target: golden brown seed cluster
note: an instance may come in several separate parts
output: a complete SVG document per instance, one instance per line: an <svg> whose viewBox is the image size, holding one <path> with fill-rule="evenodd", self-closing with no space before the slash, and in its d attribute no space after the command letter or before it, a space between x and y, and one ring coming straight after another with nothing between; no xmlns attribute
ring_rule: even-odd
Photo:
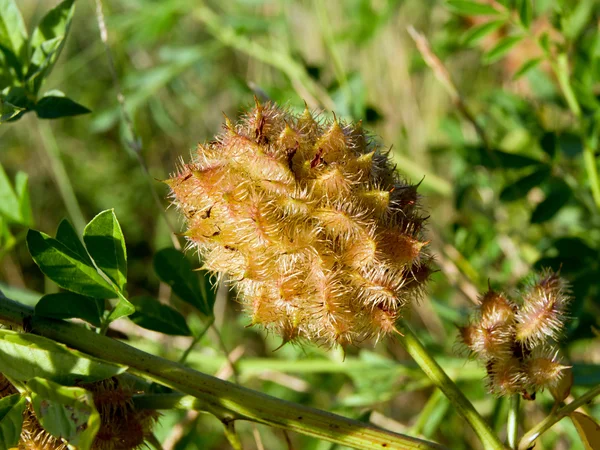
<svg viewBox="0 0 600 450"><path fill-rule="evenodd" d="M513 302L500 293L490 290L484 295L470 324L460 328L460 340L469 348L473 355L485 363L488 374L488 384L490 391L498 395L522 394L527 398L532 396L536 391L554 387L559 381L566 366L562 365L558 358L557 341L563 329L566 318L566 309L570 300L564 281L555 273L548 271L538 277L537 281L524 292L520 303Z"/></svg>
<svg viewBox="0 0 600 450"><path fill-rule="evenodd" d="M135 391L125 385L117 377L97 382L86 384L82 386L93 394L94 402L101 419L101 425L92 445L92 450L133 450L143 448L145 440L150 436L158 415L155 410L139 410L135 409L131 399ZM18 450L68 450L68 445L63 440L48 433L40 424L31 405L28 406L24 413L22 429L18 446ZM13 394L19 391L0 373L0 398Z"/></svg>
<svg viewBox="0 0 600 450"><path fill-rule="evenodd" d="M188 228L186 235L193 246L197 247L206 268L219 276L226 275L234 283L253 324L261 325L280 334L285 342L302 338L324 345L346 345L381 336L393 330L402 308L419 294L430 273L430 258L422 251L426 244L421 238L423 219L417 205L417 186L405 184L397 176L387 156L363 131L360 124L343 124L336 120L326 122L315 119L308 110L298 117L272 104L257 105L236 126L227 119L224 131L215 141L199 146L192 162L184 165L168 183L172 190L173 202L186 217Z"/></svg>

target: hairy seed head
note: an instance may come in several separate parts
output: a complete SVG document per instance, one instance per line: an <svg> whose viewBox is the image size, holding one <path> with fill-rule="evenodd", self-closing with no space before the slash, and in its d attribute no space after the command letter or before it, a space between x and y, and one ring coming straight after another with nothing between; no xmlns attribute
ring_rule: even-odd
<svg viewBox="0 0 600 450"><path fill-rule="evenodd" d="M347 345L382 336L394 330L394 324L405 305L419 296L431 272L429 256L425 253L427 244L421 235L424 218L420 215L416 188L399 179L386 153L363 130L360 124L345 124L335 119L329 122L316 119L307 108L299 117L273 104L261 105L257 103L236 125L227 119L223 132L212 142L199 146L191 163L183 165L168 182L174 203L187 220L186 238L197 248L206 269L233 282L252 323L277 332L286 340L304 339L326 345Z"/></svg>
<svg viewBox="0 0 600 450"><path fill-rule="evenodd" d="M547 271L541 275L535 283L525 293L522 305L517 315L516 336L517 340L524 342L531 346L539 345L549 341L554 341L558 339L567 319L566 310L570 302L570 298L565 282L555 273Z"/></svg>

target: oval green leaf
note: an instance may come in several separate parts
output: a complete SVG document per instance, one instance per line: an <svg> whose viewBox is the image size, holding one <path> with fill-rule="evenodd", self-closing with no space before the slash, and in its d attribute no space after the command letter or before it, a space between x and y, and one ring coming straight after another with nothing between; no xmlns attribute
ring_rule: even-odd
<svg viewBox="0 0 600 450"><path fill-rule="evenodd" d="M100 416L94 405L93 395L84 389L77 387L66 387L43 378L33 378L26 385L31 394L32 403L37 419L46 431L55 437L64 439L79 450L90 450L95 437L100 428L101 421Z"/></svg>
<svg viewBox="0 0 600 450"><path fill-rule="evenodd" d="M135 312L135 308L128 299L124 297L121 293L118 293L118 302L114 308L110 313L107 319L108 324L109 323L122 317L129 316Z"/></svg>
<svg viewBox="0 0 600 450"><path fill-rule="evenodd" d="M34 109L38 117L44 119L53 119L90 113L91 110L67 97L61 96L44 96L35 105Z"/></svg>
<svg viewBox="0 0 600 450"><path fill-rule="evenodd" d="M88 223L83 232L83 240L90 255L98 267L103 272L118 286L119 290L123 293L125 290L127 278L127 260L125 240L120 226L113 209L101 212Z"/></svg>
<svg viewBox="0 0 600 450"><path fill-rule="evenodd" d="M61 52L74 14L75 0L64 0L44 16L41 21L32 34L30 42L31 56L30 66L26 77L32 92L37 93L44 79L48 76Z"/></svg>
<svg viewBox="0 0 600 450"><path fill-rule="evenodd" d="M500 200L505 201L514 201L525 197L531 189L543 183L550 175L550 167L542 166L530 174L523 177L515 182L505 186L500 195Z"/></svg>
<svg viewBox="0 0 600 450"><path fill-rule="evenodd" d="M184 316L171 307L161 303L157 300L148 296L139 296L131 299L132 304L136 307L136 312L129 318L140 327L170 335L175 335L190 336L191 332L187 325Z"/></svg>
<svg viewBox="0 0 600 450"><path fill-rule="evenodd" d="M84 260L89 263L90 266L93 266L92 261L77 234L77 233L72 225L67 219L63 219L60 223L56 233L56 239Z"/></svg>
<svg viewBox="0 0 600 450"><path fill-rule="evenodd" d="M473 27L468 30L463 34L462 39L462 43L465 45L470 46L475 44L488 35L499 29L501 27L507 23L503 20L497 20L484 23Z"/></svg>
<svg viewBox="0 0 600 450"><path fill-rule="evenodd" d="M0 330L0 366L6 375L20 381L27 381L35 377L43 377L65 385L72 385L79 382L91 382L105 379L124 372L126 367L107 362L88 356L41 336L19 333L9 330Z"/></svg>
<svg viewBox="0 0 600 450"><path fill-rule="evenodd" d="M22 429L23 420L23 416L26 406L26 399L19 394L14 394L0 399L0 450L8 450L17 447Z"/></svg>
<svg viewBox="0 0 600 450"><path fill-rule="evenodd" d="M60 293L48 294L42 297L35 306L35 315L38 316L59 319L67 319L76 318L81 319L97 327L101 327L101 316L104 309L104 300L96 299L69 292L62 292Z"/></svg>
<svg viewBox="0 0 600 450"><path fill-rule="evenodd" d="M198 280L199 273L193 270L191 265L183 253L173 248L168 248L157 252L154 258L154 268L159 278L171 287L174 293L184 301L194 306L204 314L209 317L213 315L213 309L215 298L214 290L211 289L208 274L204 271L200 272L201 282Z"/></svg>
<svg viewBox="0 0 600 450"><path fill-rule="evenodd" d="M31 256L42 272L61 287L65 289L79 294L102 299L115 298L117 295L110 285L87 260L72 251L57 240L45 234L35 230L29 230L27 237L27 243Z"/></svg>
<svg viewBox="0 0 600 450"><path fill-rule="evenodd" d="M484 54L483 59L484 63L489 64L499 60L523 39L522 34L517 36L508 36L500 40L494 47Z"/></svg>

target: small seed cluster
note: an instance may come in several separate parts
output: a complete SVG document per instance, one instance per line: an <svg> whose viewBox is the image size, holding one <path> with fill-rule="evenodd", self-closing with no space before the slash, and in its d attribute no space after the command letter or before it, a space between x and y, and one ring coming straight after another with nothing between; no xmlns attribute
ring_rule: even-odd
<svg viewBox="0 0 600 450"><path fill-rule="evenodd" d="M460 328L460 340L465 344L475 357L485 364L488 375L488 387L491 392L501 396L519 393L529 399L537 391L556 386L559 381L566 366L562 365L558 357L557 343L567 318L566 312L570 299L565 283L556 273L546 271L527 289L522 294L522 301L518 303L491 289L484 295L470 324Z"/></svg>
<svg viewBox="0 0 600 450"><path fill-rule="evenodd" d="M146 439L151 435L153 427L158 417L157 411L151 410L137 410L132 403L132 397L135 391L122 382L119 378L111 378L97 382L83 385L85 389L92 393L95 406L99 413L101 420L100 428L92 444L91 450L135 450L144 448ZM22 429L17 450L68 450L68 444L61 439L52 435L45 430L37 419L33 408L30 403L24 413ZM18 393L17 389L0 373L0 398Z"/></svg>
<svg viewBox="0 0 600 450"><path fill-rule="evenodd" d="M260 105L256 106L235 125L227 120L223 132L212 142L199 146L191 163L182 165L178 173L167 181L172 191L173 202L186 218L188 241L199 253L206 269L233 282L253 324L260 325L281 335L285 342L302 339L329 346L354 344L370 338L378 338L392 331L403 307L418 296L431 271L421 235L424 220L417 204L417 186L407 184L399 179L387 155L363 130L360 124L344 124L335 119L329 122L316 119L308 110L298 116L272 104Z"/></svg>

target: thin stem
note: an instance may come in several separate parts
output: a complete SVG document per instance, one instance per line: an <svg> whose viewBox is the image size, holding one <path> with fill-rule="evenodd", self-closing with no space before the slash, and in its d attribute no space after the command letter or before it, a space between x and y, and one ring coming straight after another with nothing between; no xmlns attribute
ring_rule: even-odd
<svg viewBox="0 0 600 450"><path fill-rule="evenodd" d="M432 382L436 386L443 392L460 414L471 426L483 444L486 450L499 450L505 448L493 431L480 414L475 409L471 403L437 363L420 342L410 327L405 321L401 321L404 335L400 335L399 340L410 355L421 368Z"/></svg>
<svg viewBox="0 0 600 450"><path fill-rule="evenodd" d="M102 3L102 0L96 0L96 18L100 34L101 40L104 46L108 62L109 70L115 87L117 91L117 98L124 124L130 136L127 145L135 155L145 177L152 195L153 199L157 206L171 233L171 239L175 248L181 250L181 245L177 237L177 231L170 221L163 206L160 198L155 187L155 180L150 174L146 163L142 153L142 141L135 129L133 121L126 108L125 101L125 97L123 93L108 40L108 32L105 21Z"/></svg>
<svg viewBox="0 0 600 450"><path fill-rule="evenodd" d="M508 413L507 426L507 441L509 448L513 450L517 448L518 438L519 408L520 409L520 394L513 394L510 398L509 409Z"/></svg>
<svg viewBox="0 0 600 450"><path fill-rule="evenodd" d="M214 323L214 317L211 317L205 327L199 334L194 337L192 341L188 347L181 356L178 362L182 365L187 359L187 358L195 346L205 335L208 330Z"/></svg>
<svg viewBox="0 0 600 450"><path fill-rule="evenodd" d="M92 356L126 366L130 373L151 381L157 382L194 397L198 400L202 410L212 413L221 420L246 420L292 431L358 449L370 450L377 448L404 450L421 449L446 449L439 444L387 431L374 426L299 404L289 402L198 372L174 362L141 351L126 344L92 332L76 324L34 316L32 308L10 300L0 294L0 322L20 329L26 325L29 331L56 341Z"/></svg>
<svg viewBox="0 0 600 450"><path fill-rule="evenodd" d="M223 422L224 428L224 432L227 439L234 450L243 450L243 446L239 437L235 430L235 424L233 420L224 420Z"/></svg>
<svg viewBox="0 0 600 450"><path fill-rule="evenodd" d="M526 450L532 448L536 439L555 424L575 410L591 401L596 397L600 395L600 385L598 385L567 405L554 411L543 420L525 434L520 441L518 446L518 450Z"/></svg>
<svg viewBox="0 0 600 450"><path fill-rule="evenodd" d="M51 127L47 122L39 121L39 129L44 149L49 159L53 177L65 206L76 230L81 234L87 223L81 210L69 177L66 169L61 159L60 150L58 146Z"/></svg>

